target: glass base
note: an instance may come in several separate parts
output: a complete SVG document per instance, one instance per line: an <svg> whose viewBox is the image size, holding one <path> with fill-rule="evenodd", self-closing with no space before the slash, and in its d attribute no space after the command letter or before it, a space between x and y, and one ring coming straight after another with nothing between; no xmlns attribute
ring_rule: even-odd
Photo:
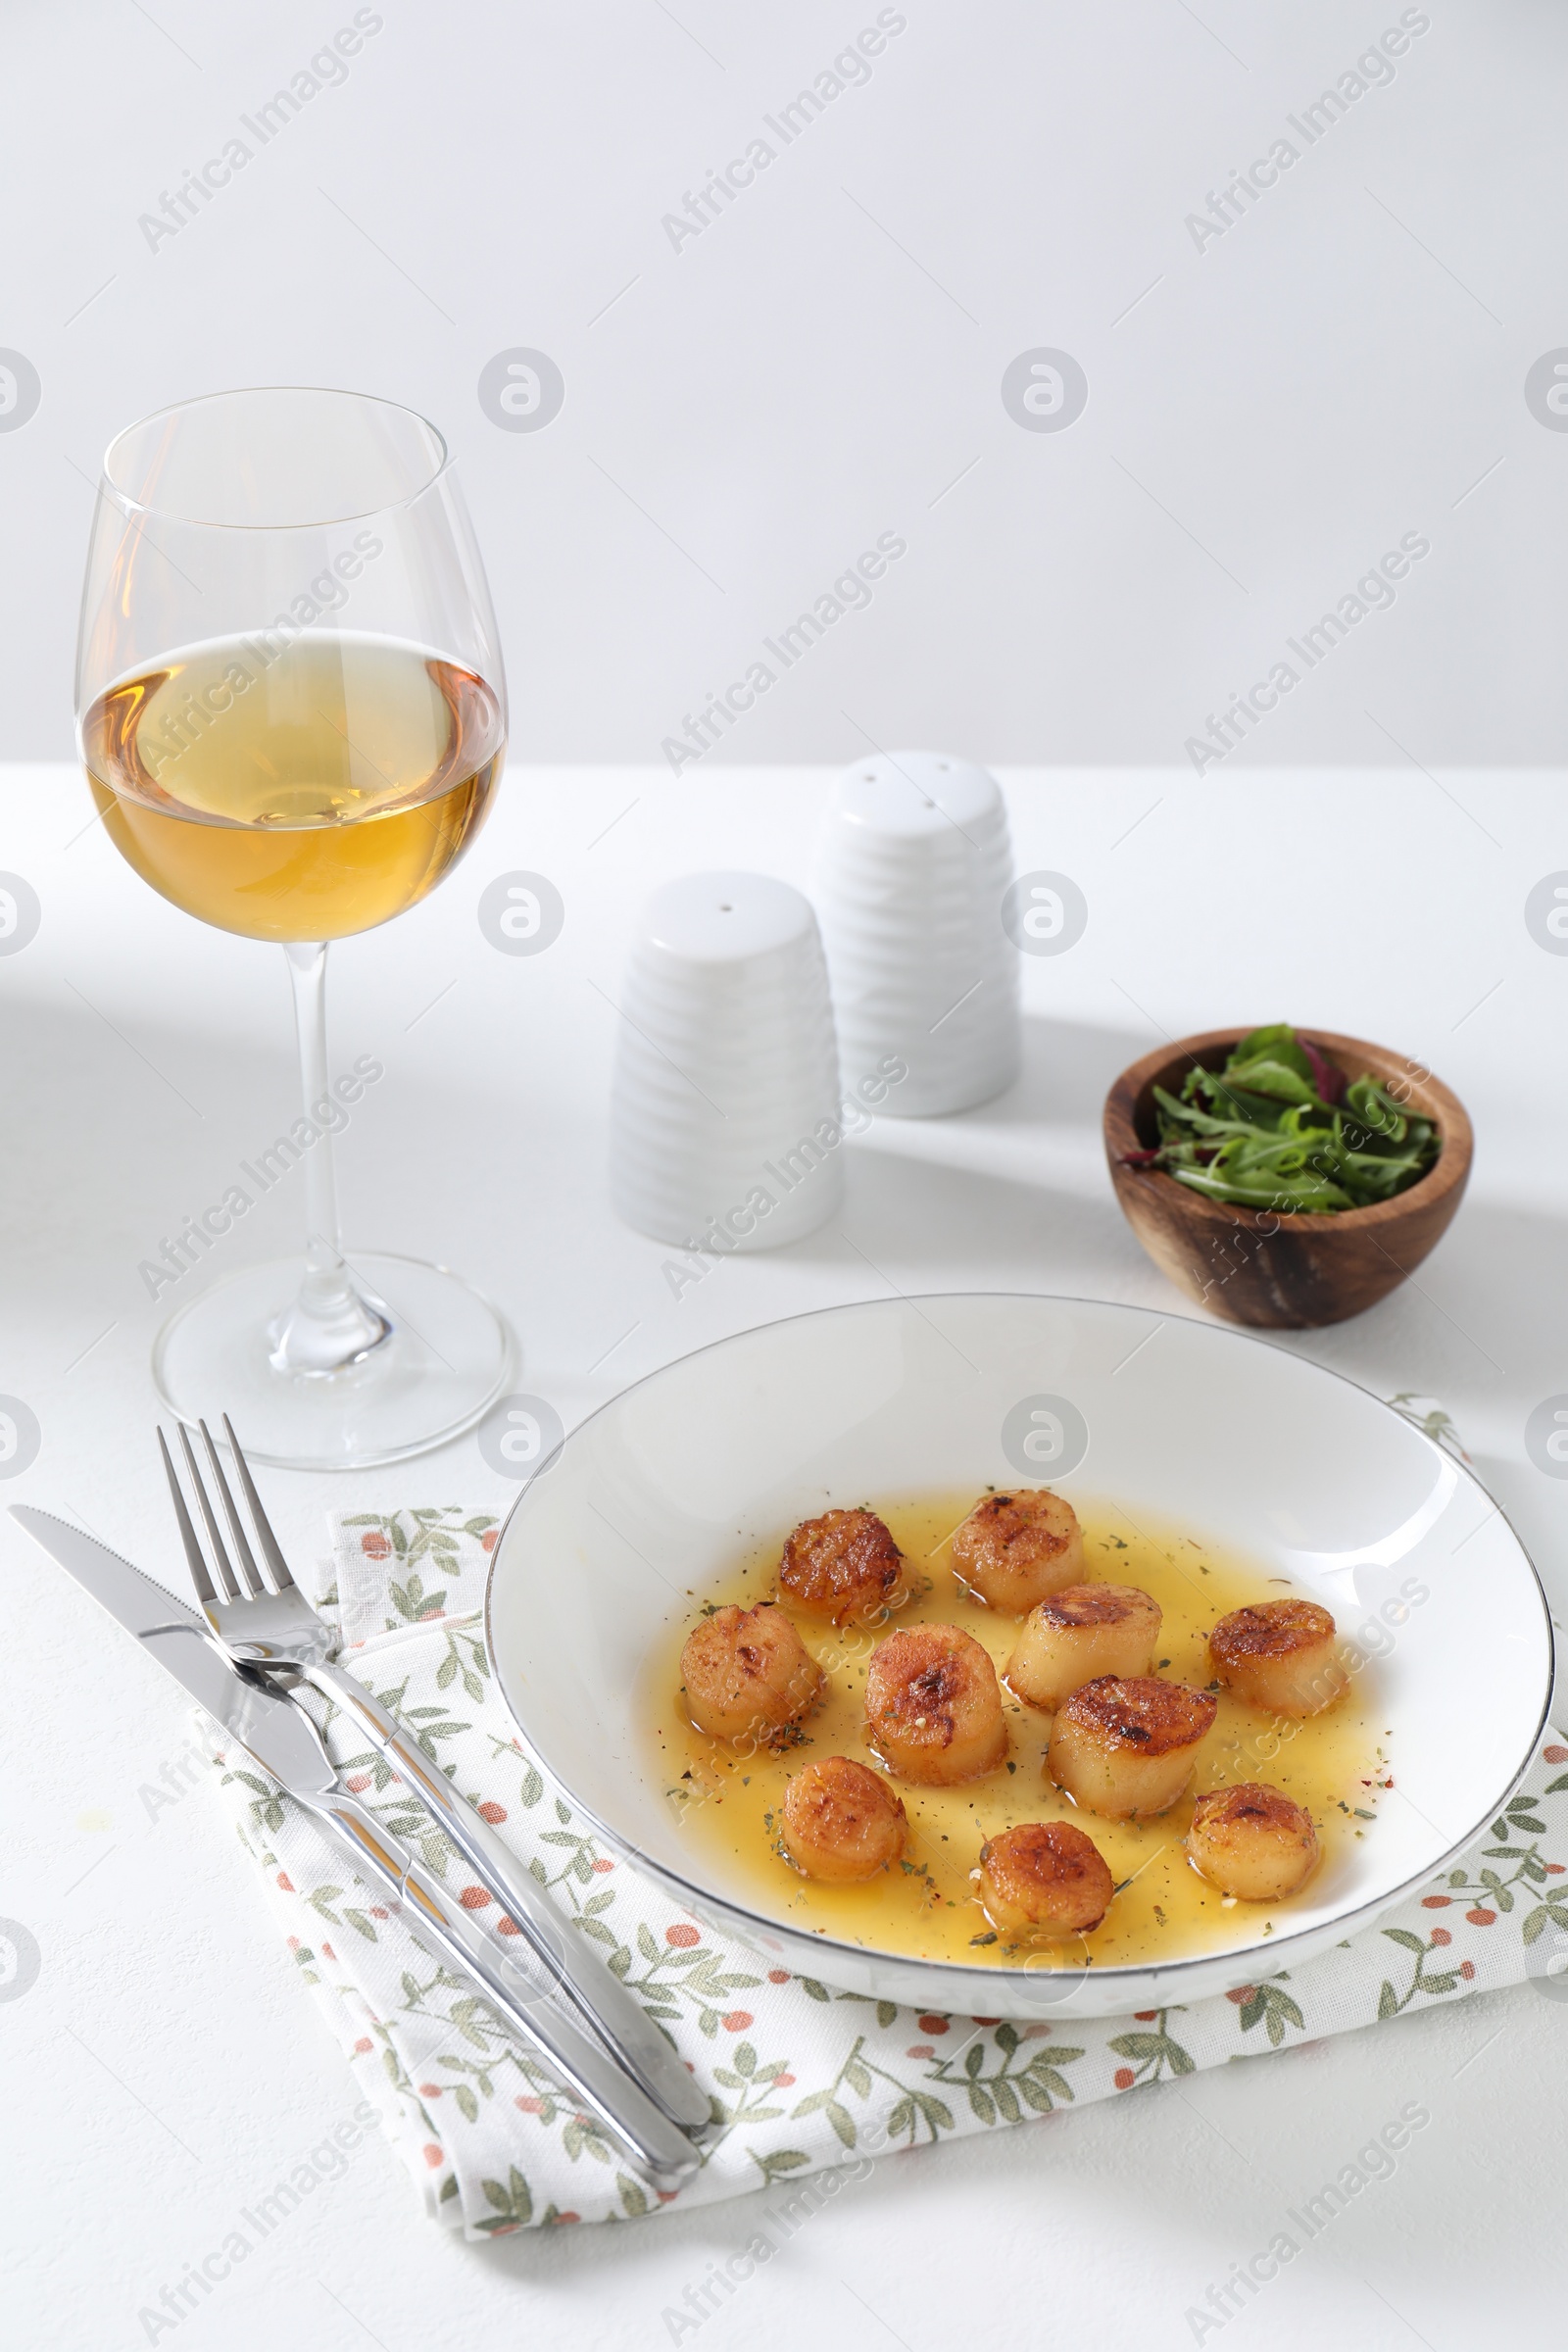
<svg viewBox="0 0 1568 2352"><path fill-rule="evenodd" d="M188 1425L229 1414L247 1457L268 1465L316 1470L360 1468L398 1461L437 1446L475 1425L505 1388L511 1361L511 1336L499 1313L467 1284L444 1268L387 1252L357 1253L348 1262L352 1280L392 1325L392 1336L363 1361L333 1375L279 1373L270 1360L275 1331L298 1298L303 1262L296 1256L246 1268L208 1289L173 1314L157 1336L151 1359L160 1403Z"/></svg>

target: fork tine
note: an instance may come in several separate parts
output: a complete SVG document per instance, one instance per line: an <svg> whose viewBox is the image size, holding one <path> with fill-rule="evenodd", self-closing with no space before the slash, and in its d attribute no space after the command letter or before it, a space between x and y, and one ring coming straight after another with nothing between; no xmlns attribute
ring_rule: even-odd
<svg viewBox="0 0 1568 2352"><path fill-rule="evenodd" d="M216 1604L217 1596L202 1549L190 1517L163 1431L160 1426L157 1435L181 1538L196 1593L203 1605Z"/></svg>
<svg viewBox="0 0 1568 2352"><path fill-rule="evenodd" d="M240 1577L251 1598L260 1597L266 1589L252 1552L245 1529L223 1471L211 1434L204 1419L198 1423L210 1466L234 1544L239 1565Z"/></svg>
<svg viewBox="0 0 1568 2352"><path fill-rule="evenodd" d="M294 1589L295 1584L256 1490L248 1465L228 1416L224 1413L223 1426L236 1470L244 1490L259 1543L277 1592Z"/></svg>
<svg viewBox="0 0 1568 2352"><path fill-rule="evenodd" d="M177 1433L191 1484L212 1547L217 1580L222 1590L221 1598L236 1601L240 1596L219 1523L206 1491L187 1429L182 1424Z"/></svg>

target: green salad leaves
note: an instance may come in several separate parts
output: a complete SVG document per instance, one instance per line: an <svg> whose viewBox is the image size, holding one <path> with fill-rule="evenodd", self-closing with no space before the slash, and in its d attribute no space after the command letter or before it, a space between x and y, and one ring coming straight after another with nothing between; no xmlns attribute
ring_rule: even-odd
<svg viewBox="0 0 1568 2352"><path fill-rule="evenodd" d="M1159 1146L1126 1155L1129 1164L1161 1169L1192 1189L1218 1200L1262 1210L1320 1213L1340 1211L1390 1199L1422 1178L1439 1156L1436 1124L1407 1110L1381 1083L1369 1077L1347 1083L1346 1074L1285 1023L1257 1028L1234 1048L1222 1071L1190 1068L1179 1100L1163 1088L1154 1088Z"/></svg>

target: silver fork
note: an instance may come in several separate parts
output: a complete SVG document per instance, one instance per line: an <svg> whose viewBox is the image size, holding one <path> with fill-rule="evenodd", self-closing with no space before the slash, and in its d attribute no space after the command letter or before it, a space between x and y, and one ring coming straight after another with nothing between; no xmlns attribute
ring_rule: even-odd
<svg viewBox="0 0 1568 2352"><path fill-rule="evenodd" d="M265 1582L206 1422L199 1424L214 1486L228 1526L238 1571L231 1560L186 1428L180 1426L178 1439L215 1565L211 1574L161 1428L158 1440L198 1601L220 1644L233 1661L287 1689L302 1680L353 1718L432 1817L607 2048L672 2121L699 2136L711 2121L708 2097L638 2002L590 1946L568 1932L536 1881L483 1819L428 1762L392 1716L352 1675L329 1659L333 1634L294 1582L270 1526L227 1415L222 1424L270 1584Z"/></svg>

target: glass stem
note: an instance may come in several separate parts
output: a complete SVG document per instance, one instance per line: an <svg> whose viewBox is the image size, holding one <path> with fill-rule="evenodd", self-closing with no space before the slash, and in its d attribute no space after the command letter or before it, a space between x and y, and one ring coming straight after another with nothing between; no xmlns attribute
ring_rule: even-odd
<svg viewBox="0 0 1568 2352"><path fill-rule="evenodd" d="M271 1368L282 1374L315 1379L329 1378L362 1363L390 1339L392 1327L385 1314L357 1291L341 1252L332 1152L332 1131L339 1115L328 1081L325 1023L326 943L293 943L285 948L292 983L299 1044L305 1123L315 1130L315 1139L301 1145L307 1230L304 1270L297 1299L270 1332Z"/></svg>

